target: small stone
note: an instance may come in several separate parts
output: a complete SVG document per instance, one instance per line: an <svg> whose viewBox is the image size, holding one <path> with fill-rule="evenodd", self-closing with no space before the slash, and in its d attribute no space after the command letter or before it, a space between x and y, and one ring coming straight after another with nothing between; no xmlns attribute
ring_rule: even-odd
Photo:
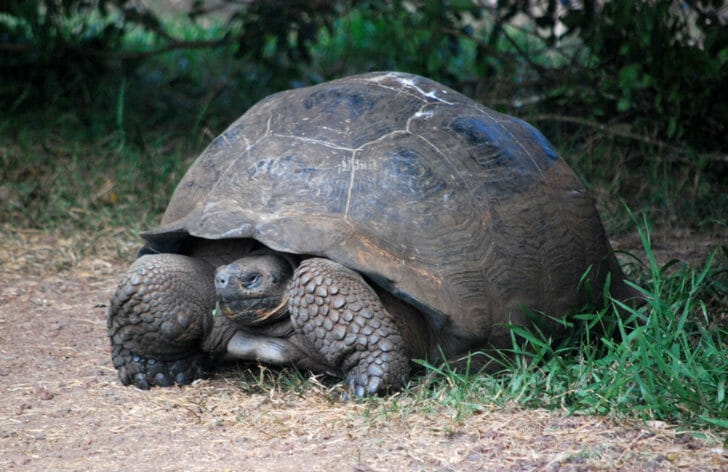
<svg viewBox="0 0 728 472"><path fill-rule="evenodd" d="M369 308L362 310L361 311L359 314L362 318L368 319L372 319L374 316L374 314Z"/></svg>
<svg viewBox="0 0 728 472"><path fill-rule="evenodd" d="M319 285L315 291L315 294L318 296L323 298L324 297L328 296L328 292L326 289L326 287Z"/></svg>
<svg viewBox="0 0 728 472"><path fill-rule="evenodd" d="M328 291L330 295L335 295L339 293L339 289L338 286L334 285L330 287Z"/></svg>
<svg viewBox="0 0 728 472"><path fill-rule="evenodd" d="M333 329L333 325L332 321L328 318L324 318L323 326L326 331L330 331Z"/></svg>
<svg viewBox="0 0 728 472"><path fill-rule="evenodd" d="M9 456L10 461L13 465L22 466L27 465L31 460L30 458L24 455L20 454L13 454Z"/></svg>
<svg viewBox="0 0 728 472"><path fill-rule="evenodd" d="M349 309L350 309L355 312L359 312L362 308L362 305L358 302L355 301L355 302L349 304Z"/></svg>
<svg viewBox="0 0 728 472"><path fill-rule="evenodd" d="M348 310L347 310L345 311L344 311L341 317L344 321L349 322L351 322L354 318L354 313Z"/></svg>

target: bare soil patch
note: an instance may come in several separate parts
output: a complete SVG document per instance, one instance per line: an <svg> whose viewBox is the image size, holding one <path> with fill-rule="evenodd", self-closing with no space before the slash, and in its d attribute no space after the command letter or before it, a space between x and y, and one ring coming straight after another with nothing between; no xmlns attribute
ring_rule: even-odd
<svg viewBox="0 0 728 472"><path fill-rule="evenodd" d="M192 471L225 470L273 471L328 470L368 472L397 470L458 471L503 470L583 471L590 470L683 470L728 471L728 454L717 436L681 431L678 425L618 420L592 416L568 416L565 412L484 406L481 413L460 421L445 407L423 411L396 406L407 402L407 395L399 395L377 402L338 402L337 393L323 386L300 391L281 388L265 392L242 388L240 377L228 371L186 387L142 391L120 385L111 364L106 329L106 305L125 265L116 254L131 258L132 243L112 251L90 251L108 256L78 256L82 243L77 239L0 228L0 470L117 470Z"/></svg>

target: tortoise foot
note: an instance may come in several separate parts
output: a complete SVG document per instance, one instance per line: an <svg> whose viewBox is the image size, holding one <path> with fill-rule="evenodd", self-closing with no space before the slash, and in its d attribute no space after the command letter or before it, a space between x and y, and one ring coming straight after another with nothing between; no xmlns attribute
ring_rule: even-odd
<svg viewBox="0 0 728 472"><path fill-rule="evenodd" d="M202 375L202 360L206 355L201 348L202 341L209 336L212 326L212 312L215 302L212 268L204 262L184 256L170 254L145 255L133 263L120 283L109 305L108 328L114 366L118 369L120 380L126 385L133 384L143 389L153 386L165 386L188 383Z"/></svg>
<svg viewBox="0 0 728 472"><path fill-rule="evenodd" d="M383 307L379 298L360 276L346 267L326 259L308 259L299 266L291 284L289 306L294 326L302 332L307 339L335 370L342 372L346 379L348 394L357 397L381 394L400 389L408 378L410 366L403 339L392 315Z"/></svg>
<svg viewBox="0 0 728 472"><path fill-rule="evenodd" d="M395 352L372 351L363 356L354 356L356 364L346 374L346 390L345 399L352 397L359 398L387 393L402 388L409 372L409 360L402 354Z"/></svg>
<svg viewBox="0 0 728 472"><path fill-rule="evenodd" d="M162 361L144 357L119 345L112 345L112 359L114 366L118 371L120 381L125 385L132 385L145 390L153 386L166 387L177 385L186 385L203 376L208 363L208 356L201 352L196 352L182 359Z"/></svg>

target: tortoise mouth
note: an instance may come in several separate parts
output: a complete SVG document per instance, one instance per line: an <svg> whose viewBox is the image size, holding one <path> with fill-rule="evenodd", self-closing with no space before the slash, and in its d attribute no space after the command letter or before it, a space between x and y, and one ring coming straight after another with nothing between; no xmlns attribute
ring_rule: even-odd
<svg viewBox="0 0 728 472"><path fill-rule="evenodd" d="M262 296L258 293L247 293L247 291L242 291L235 297L225 297L219 296L217 305L220 313L228 318L237 324L244 326L257 326L275 323L288 315L288 295L280 296Z"/></svg>

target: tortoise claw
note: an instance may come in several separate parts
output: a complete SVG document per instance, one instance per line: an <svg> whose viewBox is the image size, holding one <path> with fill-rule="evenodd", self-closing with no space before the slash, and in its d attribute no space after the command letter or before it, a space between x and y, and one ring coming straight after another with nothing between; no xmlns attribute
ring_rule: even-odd
<svg viewBox="0 0 728 472"><path fill-rule="evenodd" d="M200 351L181 359L166 361L161 361L143 357L119 345L112 345L112 360L118 371L120 381L125 385L133 385L141 389L146 390L154 386L165 387L176 385L186 385L199 378L203 377L208 358Z"/></svg>
<svg viewBox="0 0 728 472"><path fill-rule="evenodd" d="M364 356L358 357L357 364L347 372L346 381L346 394L358 398L379 395L383 395L402 388L405 380L404 373L408 372L406 356L378 351L373 351Z"/></svg>

